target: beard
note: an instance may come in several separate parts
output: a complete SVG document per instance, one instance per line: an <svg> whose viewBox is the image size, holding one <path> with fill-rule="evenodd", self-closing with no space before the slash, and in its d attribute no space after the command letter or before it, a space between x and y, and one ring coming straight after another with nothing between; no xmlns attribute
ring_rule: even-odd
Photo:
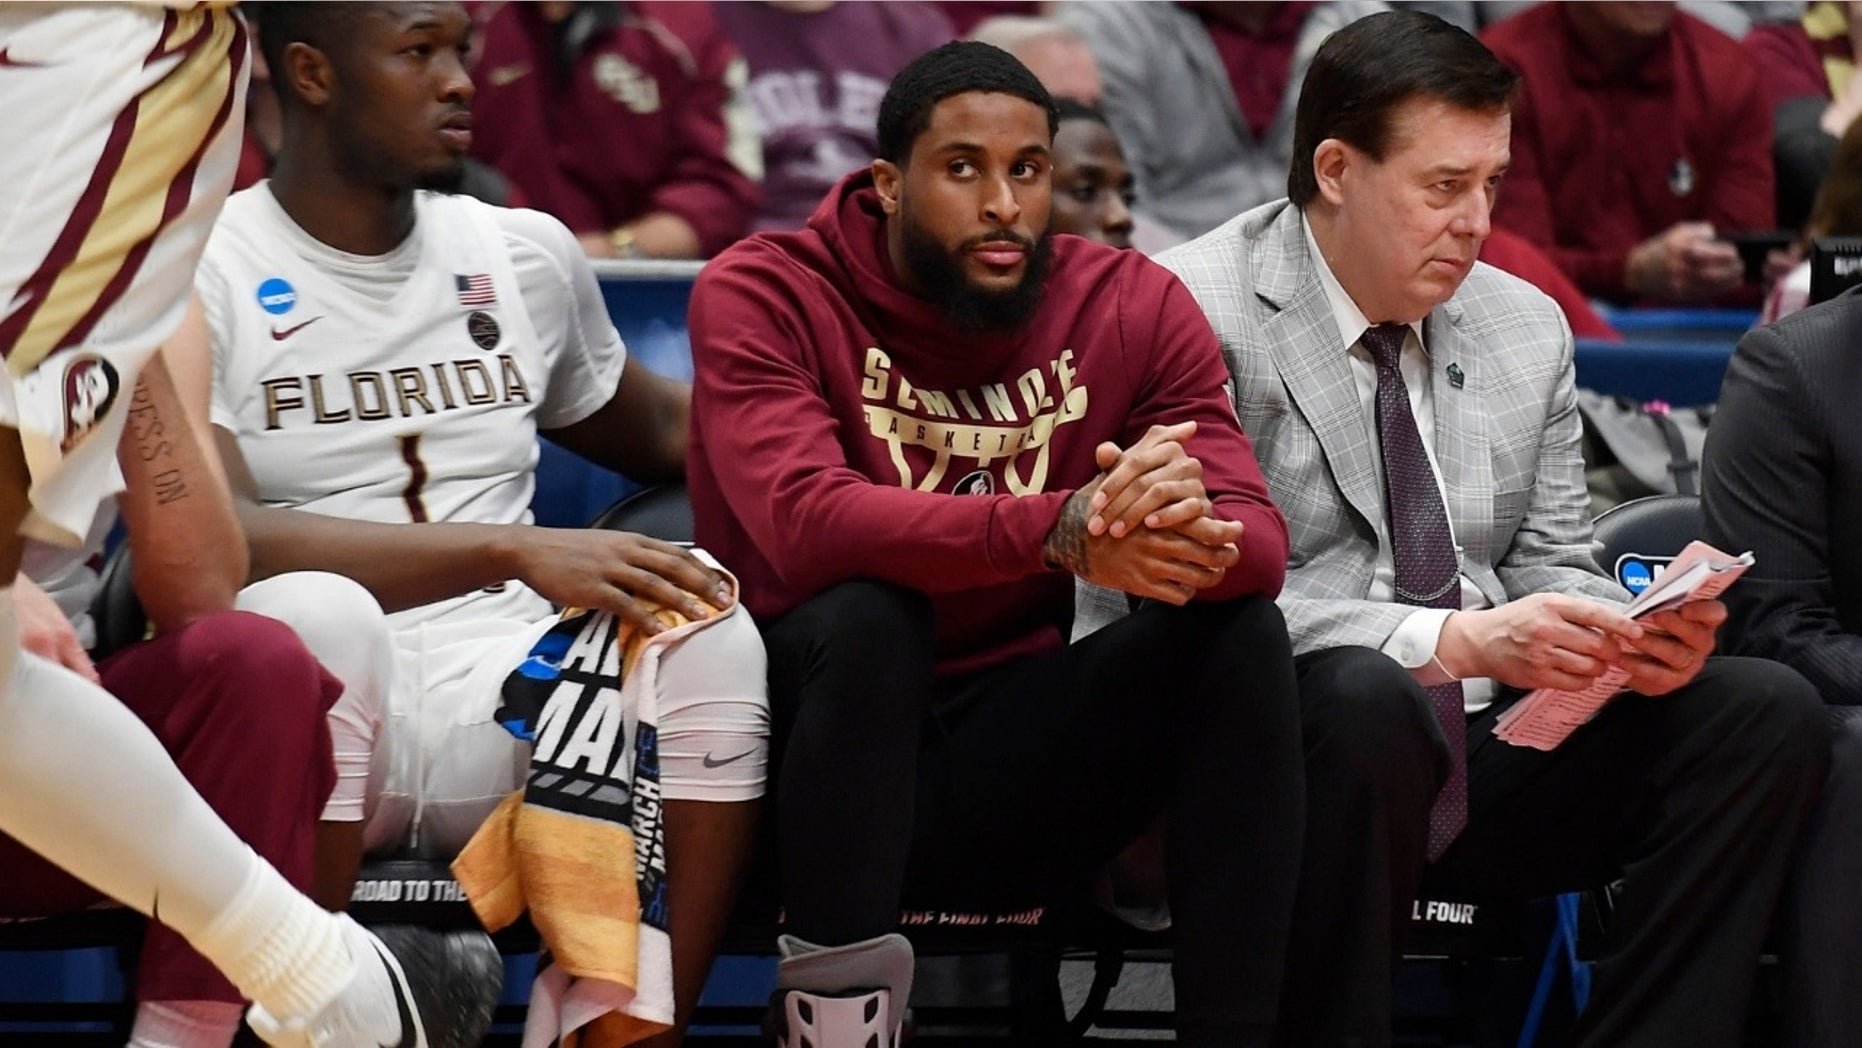
<svg viewBox="0 0 1862 1048"><path fill-rule="evenodd" d="M450 163L434 167L422 172L415 176L413 188L449 194L460 193L467 174L467 165L464 158L460 158Z"/></svg>
<svg viewBox="0 0 1862 1048"><path fill-rule="evenodd" d="M905 263L926 297L960 331L973 334L1016 329L1028 322L1039 303L1051 259L1051 237L1045 234L1033 242L1006 230L967 241L959 252L948 252L934 237L908 219L903 224L902 241ZM1015 287L999 291L980 288L971 282L964 270L960 256L969 249L988 242L1013 242L1027 251L1023 277Z"/></svg>

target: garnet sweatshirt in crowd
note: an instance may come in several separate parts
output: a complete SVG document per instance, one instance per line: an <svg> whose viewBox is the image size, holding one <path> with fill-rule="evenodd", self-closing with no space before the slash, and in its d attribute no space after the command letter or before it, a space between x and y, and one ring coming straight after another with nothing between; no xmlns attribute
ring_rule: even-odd
<svg viewBox="0 0 1862 1048"><path fill-rule="evenodd" d="M842 180L800 232L760 234L728 249L701 272L690 304L695 383L688 475L700 543L738 574L749 610L766 624L836 583L861 578L888 582L929 594L936 614L940 674L962 674L1061 646L1072 606L1073 575L1045 564L1042 547L1068 496L1100 475L1093 451L1103 440L1129 447L1153 425L1197 421L1188 449L1204 466L1203 482L1219 516L1244 523L1240 562L1199 599L1278 594L1284 575L1288 535L1233 411L1217 341L1197 304L1174 276L1140 255L1057 235L1046 288L1031 320L1015 332L964 334L929 303L907 292L891 272L882 211L868 171Z"/></svg>

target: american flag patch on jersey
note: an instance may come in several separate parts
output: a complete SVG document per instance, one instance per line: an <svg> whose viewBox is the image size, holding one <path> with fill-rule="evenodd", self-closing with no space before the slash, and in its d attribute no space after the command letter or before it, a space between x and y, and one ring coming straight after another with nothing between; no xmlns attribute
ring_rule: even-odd
<svg viewBox="0 0 1862 1048"><path fill-rule="evenodd" d="M455 274L455 281L459 302L464 306L482 306L496 304L495 292L491 277L483 273L467 275Z"/></svg>

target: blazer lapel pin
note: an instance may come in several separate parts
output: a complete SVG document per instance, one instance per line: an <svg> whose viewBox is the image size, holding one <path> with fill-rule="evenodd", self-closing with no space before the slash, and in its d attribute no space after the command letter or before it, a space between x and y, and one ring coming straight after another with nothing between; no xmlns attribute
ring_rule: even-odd
<svg viewBox="0 0 1862 1048"><path fill-rule="evenodd" d="M1451 386L1458 390L1464 388L1466 378L1464 373L1457 363L1452 362L1447 365L1445 370Z"/></svg>

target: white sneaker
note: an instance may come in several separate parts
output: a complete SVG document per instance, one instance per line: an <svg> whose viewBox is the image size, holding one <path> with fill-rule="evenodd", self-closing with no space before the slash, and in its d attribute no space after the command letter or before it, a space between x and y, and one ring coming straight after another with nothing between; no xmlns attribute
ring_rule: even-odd
<svg viewBox="0 0 1862 1048"><path fill-rule="evenodd" d="M338 913L356 972L336 998L312 1016L281 1021L256 1004L248 1010L247 1021L262 1040L278 1048L471 1048L481 1041L502 987L503 963L489 937L480 932L441 933L413 926L385 926L373 932Z"/></svg>

